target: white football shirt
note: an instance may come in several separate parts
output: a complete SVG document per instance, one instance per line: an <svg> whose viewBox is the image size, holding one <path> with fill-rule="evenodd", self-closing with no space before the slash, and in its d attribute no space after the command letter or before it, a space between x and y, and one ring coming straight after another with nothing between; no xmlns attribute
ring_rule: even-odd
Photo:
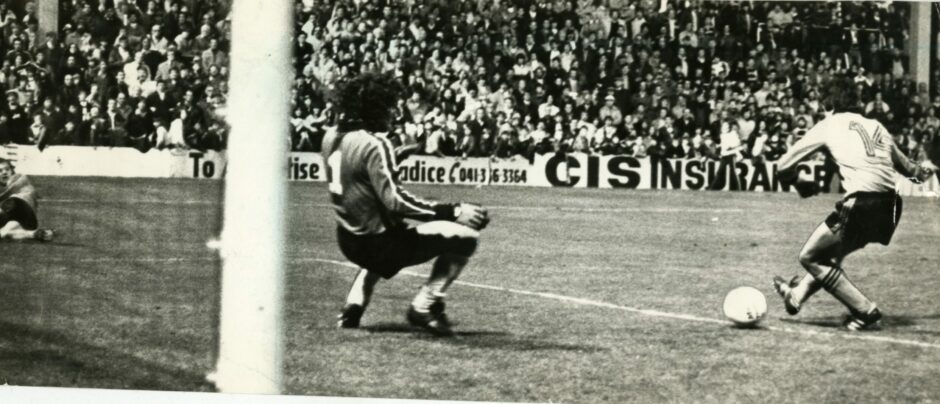
<svg viewBox="0 0 940 404"><path fill-rule="evenodd" d="M824 119L811 128L804 137L790 147L789 151L778 161L780 171L789 169L814 152L826 150L838 166L843 186L849 195L856 192L890 192L895 190L896 177L895 160L900 154L897 150L892 136L878 121L866 118L856 113L836 113Z"/></svg>

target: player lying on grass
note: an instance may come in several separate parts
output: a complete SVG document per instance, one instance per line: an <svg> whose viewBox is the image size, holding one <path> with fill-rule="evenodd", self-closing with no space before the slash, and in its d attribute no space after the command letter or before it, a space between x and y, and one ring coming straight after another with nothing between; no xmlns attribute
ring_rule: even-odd
<svg viewBox="0 0 940 404"><path fill-rule="evenodd" d="M818 123L779 160L779 170L785 181L793 182L802 197L809 197L819 192L819 185L813 181L809 172L799 173L798 162L819 151L823 151L837 164L846 194L835 206L835 210L812 233L799 254L799 261L809 274L795 277L789 282L777 276L773 282L776 290L781 296L788 313L795 316L808 298L820 289L824 289L847 307L850 313L843 326L852 331L876 328L882 315L877 306L848 279L842 268L842 261L847 255L871 242L889 244L902 213L902 201L895 189L897 173L919 180L929 178L936 168L929 163L914 164L898 150L891 135L878 121L866 118L858 113L859 97L852 82L845 80L831 86L826 103L833 109L832 114Z"/></svg>
<svg viewBox="0 0 940 404"><path fill-rule="evenodd" d="M327 134L323 141L322 153L327 165L327 181L337 223L337 236L340 249L349 260L362 268L354 279L339 319L339 327L356 329L380 278L392 278L403 268L423 263L436 258L430 276L412 301L407 313L409 323L423 328L436 335L447 336L453 333L444 312L444 297L448 288L461 272L477 248L480 230L489 222L487 211L480 206L464 203L452 204L433 202L418 198L402 189L397 178L397 165L391 144L385 136L390 129L397 101L402 93L402 86L388 75L365 73L340 85L336 93L340 119L337 129ZM403 219L412 219L425 222L416 226L409 226Z"/></svg>
<svg viewBox="0 0 940 404"><path fill-rule="evenodd" d="M37 229L38 223L36 212L36 192L26 176L16 173L12 164L9 160L0 159L0 240L28 240L51 241L53 237L53 231L48 229Z"/></svg>

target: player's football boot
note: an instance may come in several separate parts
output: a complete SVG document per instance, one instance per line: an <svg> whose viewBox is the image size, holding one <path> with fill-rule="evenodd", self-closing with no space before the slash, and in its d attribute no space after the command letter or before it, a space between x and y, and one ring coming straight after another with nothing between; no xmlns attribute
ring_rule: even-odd
<svg viewBox="0 0 940 404"><path fill-rule="evenodd" d="M801 305L792 298L791 290L800 282L800 276L795 276L788 282L781 277L775 276L773 280L773 286L777 293L781 296L786 310L789 315L795 315L799 313Z"/></svg>
<svg viewBox="0 0 940 404"><path fill-rule="evenodd" d="M49 242L53 240L54 236L54 231L51 229L37 229L34 234L34 239L43 242Z"/></svg>
<svg viewBox="0 0 940 404"><path fill-rule="evenodd" d="M847 331L860 331L877 330L881 328L881 321L882 315L879 309L876 307L866 314L860 315L848 315L843 325Z"/></svg>
<svg viewBox="0 0 940 404"><path fill-rule="evenodd" d="M429 311L426 313L419 312L415 310L414 306L410 306L407 315L408 322L413 326L420 327L428 331L435 336L447 337L455 335L444 312L445 306L443 301L439 300L431 304Z"/></svg>
<svg viewBox="0 0 940 404"><path fill-rule="evenodd" d="M338 322L337 326L340 328L358 328L360 324L360 320L364 312L364 307L357 304L346 304L344 307L340 315L338 315Z"/></svg>

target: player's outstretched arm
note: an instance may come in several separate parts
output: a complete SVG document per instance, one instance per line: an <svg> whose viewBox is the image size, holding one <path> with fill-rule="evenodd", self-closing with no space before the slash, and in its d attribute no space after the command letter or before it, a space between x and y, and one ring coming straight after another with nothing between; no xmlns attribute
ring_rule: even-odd
<svg viewBox="0 0 940 404"><path fill-rule="evenodd" d="M917 163L912 162L909 158L900 151L896 145L892 141L891 146L891 154L893 163L896 170L902 175L910 179L914 182L919 183L925 181L933 175L937 167L928 161Z"/></svg>
<svg viewBox="0 0 940 404"><path fill-rule="evenodd" d="M821 190L813 175L803 170L802 173L799 169L800 163L809 156L825 147L824 133L827 122L824 120L815 126L801 139L792 145L787 152L778 161L778 175L781 183L788 184L793 184L801 197L806 198L818 194Z"/></svg>
<svg viewBox="0 0 940 404"><path fill-rule="evenodd" d="M778 175L781 181L786 184L798 183L800 178L798 169L799 163L812 154L822 149L825 145L823 135L825 130L826 119L816 125L810 130L806 134L802 139L791 145L787 152L778 160Z"/></svg>

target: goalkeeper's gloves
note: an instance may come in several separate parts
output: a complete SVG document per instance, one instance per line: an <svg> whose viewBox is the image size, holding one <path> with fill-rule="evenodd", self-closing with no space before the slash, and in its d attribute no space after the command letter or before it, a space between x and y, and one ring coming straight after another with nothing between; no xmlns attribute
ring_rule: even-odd
<svg viewBox="0 0 940 404"><path fill-rule="evenodd" d="M460 203L455 208L454 214L455 216L455 222L469 227L475 230L481 230L488 225L489 221L488 211L483 207L479 205L468 203Z"/></svg>

